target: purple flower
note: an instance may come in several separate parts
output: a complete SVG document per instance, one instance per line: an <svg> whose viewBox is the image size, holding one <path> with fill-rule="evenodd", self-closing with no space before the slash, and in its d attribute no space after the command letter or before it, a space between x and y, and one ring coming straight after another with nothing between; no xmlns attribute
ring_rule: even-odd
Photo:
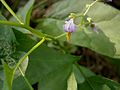
<svg viewBox="0 0 120 90"><path fill-rule="evenodd" d="M112 0L107 0L107 2L112 2Z"/></svg>
<svg viewBox="0 0 120 90"><path fill-rule="evenodd" d="M95 25L93 28L94 32L97 32L97 27Z"/></svg>
<svg viewBox="0 0 120 90"><path fill-rule="evenodd" d="M98 30L94 22L93 24L92 22L91 27L92 27L94 32L98 33Z"/></svg>
<svg viewBox="0 0 120 90"><path fill-rule="evenodd" d="M64 28L65 32L70 32L70 33L75 31L76 30L76 26L73 21L73 19L68 19L70 20L65 21Z"/></svg>

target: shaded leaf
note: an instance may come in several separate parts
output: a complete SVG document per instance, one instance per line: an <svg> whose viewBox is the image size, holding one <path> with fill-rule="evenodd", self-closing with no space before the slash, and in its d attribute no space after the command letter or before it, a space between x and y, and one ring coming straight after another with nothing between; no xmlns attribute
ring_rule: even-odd
<svg viewBox="0 0 120 90"><path fill-rule="evenodd" d="M32 48L36 43L36 41L30 38L31 37L19 31L14 29L13 31L14 31L17 43L17 47L16 45L17 51L21 51L26 52ZM26 44L26 42L27 42L27 43ZM23 46L24 46L24 47L23 48Z"/></svg>
<svg viewBox="0 0 120 90"><path fill-rule="evenodd" d="M0 89L2 90L3 86L3 82L4 81L0 80Z"/></svg>
<svg viewBox="0 0 120 90"><path fill-rule="evenodd" d="M73 62L77 60L79 58L70 55L64 54L63 54L60 52L53 50L49 48L44 45L45 46L41 46L36 50L29 56L29 65L26 74L26 76L32 85L33 84L38 83L40 90L50 89L51 90L66 90L67 88L67 78L68 80L70 73L71 75L72 67ZM27 36L24 34L18 31L14 30L15 34L16 34L16 38L19 44L18 43L18 47L23 47L21 48L23 49L19 48L16 49L21 50L27 52L34 44L35 46L36 41L32 40L29 36ZM27 90L28 87L25 86L24 83L20 83L22 82L21 79L23 78L18 78L14 80L13 89L14 90L21 88L20 90ZM55 86L56 83L60 83L59 84ZM31 47L28 47L29 46ZM61 82L58 82L59 81Z"/></svg>
<svg viewBox="0 0 120 90"><path fill-rule="evenodd" d="M11 28L12 27L8 27L10 26L0 24L0 59L2 59L6 56L10 56L13 52L14 54L15 49L15 45L14 44L16 43L16 39L14 34ZM1 14L0 15L0 20L6 20Z"/></svg>
<svg viewBox="0 0 120 90"><path fill-rule="evenodd" d="M119 90L120 88L120 84L117 83L113 81L100 76L97 76L85 68L82 67L77 64L78 65L73 66L75 67L77 71L76 70L75 76L77 76L76 78L78 82L78 90ZM79 79L80 78L84 78L84 81L80 82L82 81L79 81L83 79ZM78 74L79 76L79 77L78 79ZM88 71L85 71L86 70Z"/></svg>
<svg viewBox="0 0 120 90"><path fill-rule="evenodd" d="M15 79L14 78L12 90L29 90L29 88L22 76L19 77Z"/></svg>
<svg viewBox="0 0 120 90"><path fill-rule="evenodd" d="M76 79L78 84L83 83L85 80L85 78L82 74L79 69L75 64L73 67L73 69L75 76ZM86 77L96 76L95 75L95 74L86 68L81 66L79 66L83 72L84 74L85 72Z"/></svg>
<svg viewBox="0 0 120 90"><path fill-rule="evenodd" d="M39 82L39 89L42 90L66 90L67 88L67 80L72 70L72 66L73 62L77 60L79 58L69 55L63 54L59 52L53 50L45 46L40 46L39 48L32 53L29 57L30 61L29 59L29 64L26 74L26 76L31 83L32 84ZM21 87L21 84L20 85L20 86L16 87L15 83L13 86L14 87L18 88ZM18 83L18 84L21 83L21 82ZM58 83L57 84L57 85L54 84Z"/></svg>
<svg viewBox="0 0 120 90"><path fill-rule="evenodd" d="M83 83L79 84L79 90L84 90L82 89L87 90L119 90L120 89L120 85L117 83L113 81L106 79L102 77L97 76L93 76L93 77L86 78L88 79Z"/></svg>
<svg viewBox="0 0 120 90"><path fill-rule="evenodd" d="M11 28L12 27L10 27L6 25L0 25L0 63L1 65L1 60L8 62L11 60L13 60L11 56L11 53L12 55L15 51L15 46L14 44L16 43L16 39L14 34ZM12 84L13 73L13 69L12 69L5 63L4 62L2 67L0 64L0 80L1 80L5 80L4 81L4 84L1 82L3 82L3 81L1 81L0 84L2 84L3 90L11 90ZM6 20L1 14L0 15L0 20Z"/></svg>

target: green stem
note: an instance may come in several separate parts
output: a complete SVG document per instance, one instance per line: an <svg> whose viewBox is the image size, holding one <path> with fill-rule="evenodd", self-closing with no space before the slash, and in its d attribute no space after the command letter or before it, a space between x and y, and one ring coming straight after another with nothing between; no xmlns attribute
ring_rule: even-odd
<svg viewBox="0 0 120 90"><path fill-rule="evenodd" d="M25 81L28 85L30 89L30 90L34 90L33 89L27 78L26 78L24 73L23 72L19 66L18 68Z"/></svg>
<svg viewBox="0 0 120 90"><path fill-rule="evenodd" d="M5 24L6 25L18 27L26 29L32 32L35 36L39 38L46 37L46 41L47 40L51 41L53 39L57 39L62 37L67 34L64 33L58 36L54 37L50 35L42 33L31 27L30 26L21 24L14 22L2 20L0 20L0 24Z"/></svg>
<svg viewBox="0 0 120 90"><path fill-rule="evenodd" d="M93 5L99 0L95 0L94 2L89 5L88 6L84 14L83 15L85 16Z"/></svg>
<svg viewBox="0 0 120 90"><path fill-rule="evenodd" d="M0 0L2 3L6 8L16 19L20 24L23 24L21 20L19 18L8 5L5 1L6 0Z"/></svg>
<svg viewBox="0 0 120 90"><path fill-rule="evenodd" d="M24 28L32 32L33 34L39 38L46 37L47 37L46 40L50 40L55 38L50 35L44 34L31 27L30 26L17 23L8 21L0 20L0 24L3 24L11 26L19 27Z"/></svg>
<svg viewBox="0 0 120 90"><path fill-rule="evenodd" d="M66 33L64 33L60 35L55 37L55 39L61 38L62 37L66 35Z"/></svg>
<svg viewBox="0 0 120 90"><path fill-rule="evenodd" d="M21 63L25 60L27 56L31 54L34 50L42 44L46 39L44 36L40 42L39 42L28 51L19 61L16 65L15 70L14 68L14 72L15 72Z"/></svg>

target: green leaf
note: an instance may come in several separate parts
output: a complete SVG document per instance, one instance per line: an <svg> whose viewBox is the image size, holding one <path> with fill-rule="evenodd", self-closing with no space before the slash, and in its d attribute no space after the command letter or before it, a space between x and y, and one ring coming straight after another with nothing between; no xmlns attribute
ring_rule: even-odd
<svg viewBox="0 0 120 90"><path fill-rule="evenodd" d="M92 18L95 22L97 27L100 28L101 31L109 38L112 43L114 43L115 50L115 54L114 57L116 58L120 58L120 45L119 47L120 41L119 37L120 31L119 32L120 26L120 21L119 23L120 19L120 11L110 6L102 4L103 3L98 3L92 7L88 14L88 16ZM102 14L101 12L102 10Z"/></svg>
<svg viewBox="0 0 120 90"><path fill-rule="evenodd" d="M3 60L3 66L4 64L3 68L4 70L4 74L3 78L4 76L4 81L3 90L12 90L12 85L13 79L21 75L21 74L18 69L17 69L15 73L14 72L14 68L10 68ZM24 73L25 73L28 63L28 59L27 57L25 61L21 63L20 67L23 72ZM3 74L2 70L1 73L2 74ZM22 52L22 54L23 54L23 53ZM19 56L20 58L20 55Z"/></svg>
<svg viewBox="0 0 120 90"><path fill-rule="evenodd" d="M106 4L99 2L92 6L92 7L88 13L87 15L92 18L92 19L95 23L96 26L99 33L97 34L89 30L87 31L78 31L78 30L72 35L71 42L72 43L76 45L78 45L89 48L101 54L111 57L115 58L119 58L120 54L120 45L119 47L120 41L119 36L120 30L119 32L120 26L120 11ZM58 19L63 19L67 17L71 12L80 13L82 12L84 6L85 9L85 4L88 4L92 1L90 0L79 0L79 3L77 0L73 0L69 1L70 0L66 0L64 1L60 1L52 5L53 6L49 9L48 10L47 17L57 18L53 20L49 19L44 19L42 23L42 21L40 21L41 25L40 31L41 30L44 32L48 33L52 35L58 35L61 31L61 34L63 29L61 29L64 23L58 26L57 24L53 24L56 22L60 24L61 21L61 23L64 22ZM45 27L47 27L47 30L44 30ZM50 21L50 23L49 24L46 22ZM76 3L78 4L73 4ZM102 42L103 44L100 43ZM102 14L101 12L102 10Z"/></svg>
<svg viewBox="0 0 120 90"><path fill-rule="evenodd" d="M100 33L95 33L91 28L87 28L87 30L81 30L79 27L75 32L71 34L71 39L69 43L71 43L71 44L85 47L89 48L101 54L111 57L113 57L115 53L115 50L114 43L112 43L109 39L102 31L98 30L99 32ZM38 29L45 33L55 36L61 35L61 34L65 33L63 29L63 26L64 24L62 20L48 18L40 20L38 25L37 28ZM64 34L64 36L59 39L59 40L64 41L66 41L66 37ZM103 44L100 43L102 42Z"/></svg>
<svg viewBox="0 0 120 90"><path fill-rule="evenodd" d="M13 71L14 69L9 68L9 67L3 60L2 64L3 62L4 74L4 79L3 90L12 90L12 82L14 74Z"/></svg>
<svg viewBox="0 0 120 90"><path fill-rule="evenodd" d="M4 66L0 65L0 81L3 81L4 79L4 74L3 67Z"/></svg>
<svg viewBox="0 0 120 90"><path fill-rule="evenodd" d="M78 0L80 1L76 0L64 0L60 1L56 2L58 3L53 4L51 8L48 9L46 16L54 18L61 19L65 18L71 13L78 13L82 12L85 7L85 5L91 3L92 0Z"/></svg>
<svg viewBox="0 0 120 90"><path fill-rule="evenodd" d="M106 60L112 64L117 72L118 75L120 75L120 59L116 59L107 57L105 57Z"/></svg>
<svg viewBox="0 0 120 90"><path fill-rule="evenodd" d="M21 51L26 52L32 48L36 43L36 41L30 38L30 36L23 33L15 29L12 31L14 31L17 43L18 43L16 47L17 49L17 51ZM27 43L26 44L26 42L27 42ZM24 46L24 47L23 48L23 46Z"/></svg>
<svg viewBox="0 0 120 90"><path fill-rule="evenodd" d="M83 83L85 81L85 77L83 75L80 71L78 67L75 65L74 64L73 69L75 76L76 79L78 84ZM85 76L88 77L95 76L95 74L91 71L84 67L80 66L79 66L81 69L84 74L85 72Z"/></svg>
<svg viewBox="0 0 120 90"><path fill-rule="evenodd" d="M34 2L36 1L32 0L29 0L29 1L24 7L22 10L22 12L21 12L23 15L24 17L26 14L26 18L25 16L24 19L22 20L24 20L26 25L29 25L30 23L31 12L32 12ZM25 12L26 12L26 13L25 14Z"/></svg>
<svg viewBox="0 0 120 90"><path fill-rule="evenodd" d="M4 75L2 65L0 65L0 90L2 90L3 86Z"/></svg>
<svg viewBox="0 0 120 90"><path fill-rule="evenodd" d="M39 22L36 28L40 30L42 31L40 32L46 33L53 36L57 36L61 34L65 33L63 29L63 27L64 21L62 20L55 19L49 18L45 18L47 19L43 19L39 20Z"/></svg>
<svg viewBox="0 0 120 90"><path fill-rule="evenodd" d="M15 50L15 48L14 44L16 43L16 39L14 34L11 28L11 27L4 25L0 25L0 63L1 65L1 60L3 60L3 63L4 61L5 59L6 61L12 59L11 56L11 54L13 54ZM0 66L0 80L4 80L4 84L0 87L3 87L4 90L9 90L11 87L12 82L11 79L12 81L13 70L9 68L9 66L5 63L4 62L3 64L3 68L0 64L1 68ZM0 15L0 20L6 20L1 14ZM1 84L3 83L1 82L0 82ZM4 67L4 71L3 69ZM10 59L7 59L8 58Z"/></svg>
<svg viewBox="0 0 120 90"><path fill-rule="evenodd" d="M20 8L16 14L24 24L29 25L30 23L30 19L33 6L34 2L34 0L29 0L28 2L24 7ZM31 34L31 32L25 29L22 29L18 27L13 27L16 29L25 33ZM13 21L18 22L13 16L10 20Z"/></svg>
<svg viewBox="0 0 120 90"><path fill-rule="evenodd" d="M14 78L12 90L29 90L29 88L22 76L19 77L15 79Z"/></svg>
<svg viewBox="0 0 120 90"><path fill-rule="evenodd" d="M111 20L117 16L119 16L120 12L120 11L111 6L108 5L103 3L98 2L94 5L93 5L87 14L87 15L91 17L93 21L94 20L96 22L108 21ZM102 12L103 13L100 12L101 10ZM104 9L104 10L103 11L103 9ZM113 24L114 24L114 23L113 22Z"/></svg>
<svg viewBox="0 0 120 90"><path fill-rule="evenodd" d="M77 84L75 76L73 72L72 72L69 78L68 79L67 84L68 82L67 90L77 90Z"/></svg>
<svg viewBox="0 0 120 90"><path fill-rule="evenodd" d="M15 50L16 46L15 48L16 39L15 36L11 28L11 27L5 25L1 25L0 23L0 62L1 64L1 59L6 60L8 60L7 57L11 58L11 56L9 56L15 52ZM0 15L0 20L6 20L1 14Z"/></svg>
<svg viewBox="0 0 120 90"><path fill-rule="evenodd" d="M70 55L64 54L61 53L51 49L45 46L40 46L39 48L32 53L29 57L29 64L26 74L26 76L31 83L32 84L38 83L39 87L40 90L66 90L67 88L67 80L72 71L72 67L73 63L79 58ZM18 88L21 87L22 86L18 86ZM18 84L21 83L20 81ZM13 87L15 87L14 85L16 84L14 84ZM16 88L15 90L17 89L17 86ZM57 86L56 84L57 82Z"/></svg>
<svg viewBox="0 0 120 90"><path fill-rule="evenodd" d="M29 25L30 21L30 17L31 15L32 9L34 2L34 0L29 0L25 6L20 8L17 12L16 15L22 20L24 24ZM17 20L13 17L9 20L16 21L17 23Z"/></svg>
<svg viewBox="0 0 120 90"><path fill-rule="evenodd" d="M77 90L119 90L120 89L120 85L117 83L111 80L109 80L99 76L95 76L87 78L87 80L85 82L78 85L79 87L79 89Z"/></svg>
<svg viewBox="0 0 120 90"><path fill-rule="evenodd" d="M78 90L119 90L120 88L120 84L117 83L113 81L100 76L97 76L90 71L85 68L82 67L77 64L77 65L74 66L75 77L76 77L78 84ZM84 79L81 79L82 78Z"/></svg>
<svg viewBox="0 0 120 90"><path fill-rule="evenodd" d="M2 90L3 86L3 82L4 81L0 80L0 89Z"/></svg>
<svg viewBox="0 0 120 90"><path fill-rule="evenodd" d="M12 43L17 41L14 40L16 40L13 32L11 28L10 27L2 25L0 25L0 29L2 27L1 31L3 32L0 33L1 35L1 40L2 38L6 39L4 40L3 41L8 45L4 45L6 46L4 47L3 43L4 44L2 41L2 40L1 41L0 44L1 42L1 47L3 47L3 48L7 49L11 49L10 50L5 50L10 52L6 52L9 57L13 58L13 57L14 50L13 52L12 48L6 48L7 47L9 46L12 47ZM12 69L5 63L4 67L4 71L2 66L1 70L0 68L0 79L3 80L4 80L4 86L2 84L1 88L3 86L3 90L10 90L11 88L13 77L14 76L13 69ZM20 67L21 67L21 68L24 73L27 67L28 63L28 62L26 59L25 62L22 63ZM19 55L16 56L18 57L14 57L14 61L16 58L16 60L20 60L18 59L22 56L21 55L20 53ZM21 74L17 72L19 71L15 72L15 77L16 77L20 75ZM0 56L0 59L4 60L6 58L1 58ZM3 26L6 28L4 30ZM28 38L20 37L26 39ZM0 55L3 57L3 54ZM19 37L21 36L23 35L19 35ZM5 71L5 75L4 72L2 72ZM10 32L11 30L11 34ZM18 35L17 33L16 35ZM22 38L21 40L23 40ZM1 51L0 53L2 53ZM17 53L14 54L15 55ZM18 38L17 39L18 41Z"/></svg>
<svg viewBox="0 0 120 90"><path fill-rule="evenodd" d="M107 85L103 85L103 90L111 90Z"/></svg>
<svg viewBox="0 0 120 90"><path fill-rule="evenodd" d="M29 57L29 65L26 74L26 76L31 83L32 84L34 84L38 82L40 90L48 89L50 87L51 90L56 90L57 87L57 90L66 90L67 88L67 78L68 80L70 73L71 75L72 67L73 62L77 60L77 58L70 55L63 54L59 52L53 50L45 46L40 46L39 49L35 50ZM18 46L17 50L21 50L26 52L27 51L36 43L34 40L30 39L30 37L16 30L14 30L15 35L18 42L19 43ZM13 86L13 90L27 90L28 88L21 78L18 77L18 78L14 80ZM59 86L55 86L56 82L60 81L61 80L60 84L61 88ZM55 77L56 75L56 79ZM19 48L20 47L22 48ZM22 82L24 83L21 83Z"/></svg>
<svg viewBox="0 0 120 90"><path fill-rule="evenodd" d="M28 78L32 85L33 84L38 83L39 87L40 90L66 90L67 88L67 81L70 76L71 73L73 68L74 68L74 70L75 76L79 86L78 88L82 88L82 90L90 90L91 88L91 87L86 80L77 67L73 67L73 63L73 62L77 60L77 58L70 55L63 54L59 52L57 52L45 46L40 46L40 48L36 50L29 56L30 58L30 60L27 72L26 73L27 78ZM91 83L95 83L96 86L93 85L92 87L93 87L98 90L99 90L99 87L101 90L105 90L107 88L109 90L108 88L111 88L109 89L113 90L115 89L110 89L113 87L118 88L119 86L119 85L110 81L111 82L105 81L107 82L99 85L99 83L93 82ZM20 88L20 90L27 90L27 88L23 82L21 85L21 79L18 80L18 79L15 80L13 86L13 90ZM88 81L90 77L91 79L91 76L95 76L94 74L84 68L81 67L82 70L85 75L88 79ZM92 80L89 82L94 81L96 80ZM21 42L25 42L21 40ZM103 80L102 82L104 82ZM57 82L57 86L56 84ZM81 79L82 78L84 79ZM111 84L111 87L110 86Z"/></svg>
<svg viewBox="0 0 120 90"><path fill-rule="evenodd" d="M27 55L27 58L21 63L19 67L22 71L24 73L25 73L27 68L29 59ZM20 59L21 58L25 55L25 52L18 51L14 53L13 56L16 60L17 63ZM16 78L22 74L20 72L19 69L17 69L14 75L14 78Z"/></svg>
<svg viewBox="0 0 120 90"><path fill-rule="evenodd" d="M15 36L11 28L12 27L8 27L10 26L0 24L0 40L5 39L4 41L6 41L10 43L10 44L15 43L16 39L15 40ZM1 12L0 14L0 20L6 20L4 16L1 15Z"/></svg>
<svg viewBox="0 0 120 90"><path fill-rule="evenodd" d="M13 55L15 59L16 57L18 61L25 53L23 52L26 52L32 48L36 43L37 42L32 39L31 38L30 36L23 33L15 29L12 31L14 31L18 45L17 43L17 52ZM18 77L14 79L13 84L13 90L17 90L15 89L20 90L28 90L29 88L22 76L20 76L20 73L17 69L17 72L15 72L15 77ZM25 74L26 68L27 70L28 60L30 58L27 57L25 61L20 65L20 67Z"/></svg>
<svg viewBox="0 0 120 90"><path fill-rule="evenodd" d="M80 30L79 28L74 34L73 32L73 35L71 37L71 43L74 44L89 48L94 51L96 51L96 52L101 54L104 55L111 57L113 57L115 53L115 50L114 43L112 43L109 39L103 32L99 30L99 33L98 34L93 31L90 29L85 30L81 31ZM103 44L101 44L102 41Z"/></svg>
<svg viewBox="0 0 120 90"><path fill-rule="evenodd" d="M40 52L35 52L37 53L32 56L34 59L33 66L34 68L34 65L36 65L36 69L35 70L33 67L31 71L33 71L33 68L34 70L34 74L36 73L36 76L37 74L38 73L37 70L39 70L40 74L33 79L35 80L39 80L36 78L38 77L40 81L39 85L39 89L42 90L66 90L67 88L67 79L69 76L72 70L72 65L75 60L77 60L77 58L70 55L63 54L55 51L46 47L40 47L42 48L37 50ZM33 75L33 73L29 73L29 75ZM37 63L38 63L39 67L37 67ZM56 85L54 84L59 83ZM36 62L37 61L38 61L40 62ZM47 58L46 56L47 54ZM28 69L29 70L29 66ZM37 57L38 56L40 57ZM36 72L35 71L36 70Z"/></svg>

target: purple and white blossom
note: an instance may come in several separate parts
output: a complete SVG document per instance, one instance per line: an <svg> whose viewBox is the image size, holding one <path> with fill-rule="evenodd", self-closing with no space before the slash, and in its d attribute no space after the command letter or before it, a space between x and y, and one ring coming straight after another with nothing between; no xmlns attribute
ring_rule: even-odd
<svg viewBox="0 0 120 90"><path fill-rule="evenodd" d="M76 26L73 21L73 19L70 19L66 21L65 20L64 29L65 32L70 32L71 33L75 31L76 30Z"/></svg>

